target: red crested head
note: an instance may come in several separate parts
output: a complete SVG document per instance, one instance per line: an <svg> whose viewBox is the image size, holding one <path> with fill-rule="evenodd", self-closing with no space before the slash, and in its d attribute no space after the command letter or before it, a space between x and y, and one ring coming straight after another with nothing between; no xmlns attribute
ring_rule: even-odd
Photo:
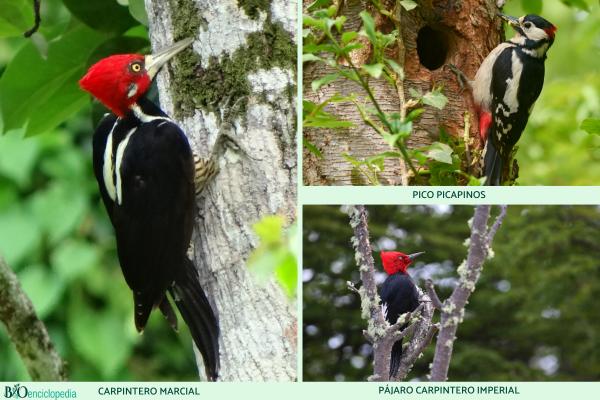
<svg viewBox="0 0 600 400"><path fill-rule="evenodd" d="M95 97L114 113L119 117L123 117L129 109L148 89L151 83L151 78L146 70L144 56L136 54L125 54L121 55L114 55L103 59L91 66L85 76L79 80L79 84L81 88L87 91Z"/></svg>
<svg viewBox="0 0 600 400"><path fill-rule="evenodd" d="M192 37L180 41L165 49L153 55L125 54L110 56L101 60L90 67L86 75L79 80L80 87L89 92L119 117L124 117L132 105L136 103L138 99L146 93L150 86L153 79L161 68L166 62L193 42Z"/></svg>
<svg viewBox="0 0 600 400"><path fill-rule="evenodd" d="M401 252L389 252L381 251L380 255L384 269L389 276L396 273L401 273L406 274L406 271L409 265L413 262L415 258L425 253L421 252L408 255Z"/></svg>

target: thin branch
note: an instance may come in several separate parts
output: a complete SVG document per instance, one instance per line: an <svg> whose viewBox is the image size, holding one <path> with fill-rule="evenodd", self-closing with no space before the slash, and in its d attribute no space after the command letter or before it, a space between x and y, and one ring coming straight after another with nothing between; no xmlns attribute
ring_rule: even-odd
<svg viewBox="0 0 600 400"><path fill-rule="evenodd" d="M428 294L435 308L439 309L437 310L442 310L443 305L436 292L434 287L433 282L430 278L425 281L425 286Z"/></svg>
<svg viewBox="0 0 600 400"><path fill-rule="evenodd" d="M32 36L34 33L38 31L41 22L40 5L41 0L33 0L34 20L34 26L30 29L28 31L24 32L24 37L28 38Z"/></svg>
<svg viewBox="0 0 600 400"><path fill-rule="evenodd" d="M45 326L38 318L31 302L23 290L16 276L0 255L0 320L5 324L10 338L21 357L32 379L36 381L64 381L67 377L64 363L56 351L50 339Z"/></svg>
<svg viewBox="0 0 600 400"><path fill-rule="evenodd" d="M470 222L471 232L467 260L458 267L459 281L451 295L443 304L441 311L441 322L436 344L436 348L431 369L431 381L446 381L458 325L463 321L464 311L469 297L474 290L480 276L484 262L490 253L491 240L501 224L506 213L506 207L502 208L501 212L492 227L488 231L488 224L491 206L487 205L480 205L475 208L474 217Z"/></svg>
<svg viewBox="0 0 600 400"><path fill-rule="evenodd" d="M506 215L507 211L507 205L501 205L500 208L500 212L491 228L489 230L487 234L487 242L488 246L490 246L496 233L498 229L501 225Z"/></svg>

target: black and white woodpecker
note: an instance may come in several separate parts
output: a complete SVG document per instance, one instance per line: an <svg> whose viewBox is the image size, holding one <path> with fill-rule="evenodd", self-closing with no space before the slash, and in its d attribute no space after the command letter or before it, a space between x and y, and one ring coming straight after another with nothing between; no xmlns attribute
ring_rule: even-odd
<svg viewBox="0 0 600 400"><path fill-rule="evenodd" d="M479 115L479 128L481 137L486 143L484 159L484 170L487 185L501 185L503 172L508 163L512 150L522 134L535 103L541 92L544 81L546 53L554 42L556 27L542 17L532 14L517 18L502 14L498 15L508 22L516 32L514 37L494 48L481 64L471 85L475 104Z"/></svg>
<svg viewBox="0 0 600 400"><path fill-rule="evenodd" d="M206 375L209 380L217 380L219 367L219 329L217 319L198 279L197 273L187 253L191 238L195 216L195 180L205 181L214 170L211 163L196 163L187 137L177 124L155 104L144 97L160 67L193 42L191 38L176 43L167 49L152 55L127 54L110 56L93 65L79 83L83 89L89 92L113 112L101 120L93 137L93 165L101 196L116 233L118 257L126 282L133 292L136 329L142 332L153 309L157 306L173 328L177 330L177 318L167 296L168 292L189 328L195 344L203 357ZM205 174L198 178L195 169Z"/></svg>

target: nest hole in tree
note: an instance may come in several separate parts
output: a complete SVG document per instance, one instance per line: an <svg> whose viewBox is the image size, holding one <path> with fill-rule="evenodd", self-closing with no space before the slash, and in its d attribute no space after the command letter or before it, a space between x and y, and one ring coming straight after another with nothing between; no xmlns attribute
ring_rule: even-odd
<svg viewBox="0 0 600 400"><path fill-rule="evenodd" d="M443 30L443 28L434 27L427 25L419 30L417 38L417 51L421 65L425 67L429 70L435 70L443 66L447 60L451 45L451 37L450 32Z"/></svg>

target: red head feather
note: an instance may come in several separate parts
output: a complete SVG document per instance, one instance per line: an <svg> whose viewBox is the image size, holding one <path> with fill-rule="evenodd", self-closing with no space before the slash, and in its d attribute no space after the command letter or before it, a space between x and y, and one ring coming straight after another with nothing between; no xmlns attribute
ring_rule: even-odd
<svg viewBox="0 0 600 400"><path fill-rule="evenodd" d="M80 87L90 93L100 101L108 108L119 117L123 117L127 112L130 106L136 102L148 89L151 83L151 79L146 70L144 63L144 56L136 54L125 54L121 55L114 55L103 59L90 67L87 73L79 82Z"/></svg>
<svg viewBox="0 0 600 400"><path fill-rule="evenodd" d="M79 82L81 88L89 92L119 117L123 117L137 100L146 93L153 79L164 64L178 53L182 51L193 42L193 38L186 38L152 55L143 56L138 54L130 54L114 55L103 59L91 66L87 73Z"/></svg>
<svg viewBox="0 0 600 400"><path fill-rule="evenodd" d="M424 253L425 252L421 252L408 255L401 252L389 252L381 251L380 255L384 269L388 275L391 275L399 272L405 274L408 266L412 263L415 258Z"/></svg>

